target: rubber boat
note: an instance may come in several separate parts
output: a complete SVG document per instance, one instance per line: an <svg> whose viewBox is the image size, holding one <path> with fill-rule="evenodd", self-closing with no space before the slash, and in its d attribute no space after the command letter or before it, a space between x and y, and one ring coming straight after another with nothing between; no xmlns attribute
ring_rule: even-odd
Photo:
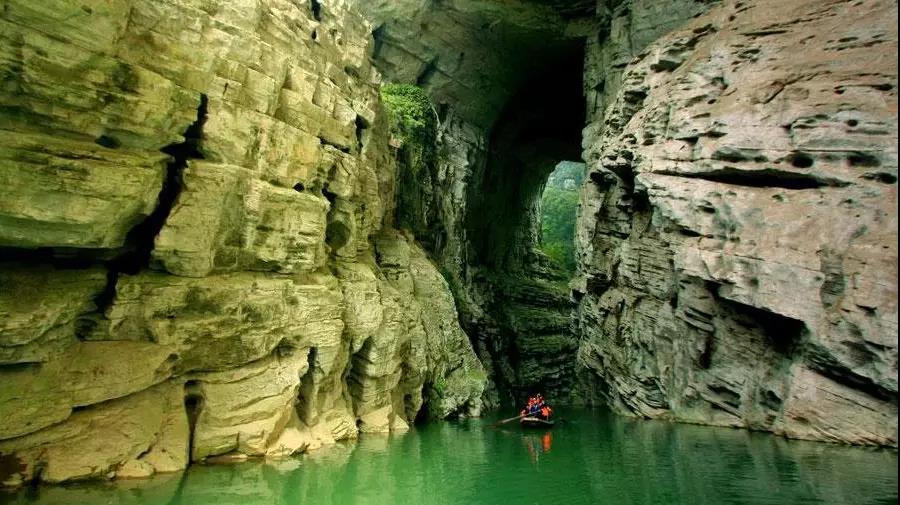
<svg viewBox="0 0 900 505"><path fill-rule="evenodd" d="M538 418L538 417L529 416L521 419L519 424L524 428L541 428L543 429L552 427L556 424L554 421L546 420Z"/></svg>

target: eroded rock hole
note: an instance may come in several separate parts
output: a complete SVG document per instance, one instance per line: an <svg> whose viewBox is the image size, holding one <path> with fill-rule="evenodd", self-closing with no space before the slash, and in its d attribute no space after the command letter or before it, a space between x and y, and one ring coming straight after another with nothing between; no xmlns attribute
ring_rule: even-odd
<svg viewBox="0 0 900 505"><path fill-rule="evenodd" d="M851 167L865 167L863 168L877 167L881 166L881 161L877 155L867 152L853 152L847 156L847 161Z"/></svg>
<svg viewBox="0 0 900 505"><path fill-rule="evenodd" d="M662 174L694 179L700 179L725 184L750 187L767 188L779 188L793 190L799 190L829 187L845 187L851 183L842 180L820 176L770 168L754 170L744 170L732 167L725 168L701 173L684 173L664 171L657 172Z"/></svg>
<svg viewBox="0 0 900 505"><path fill-rule="evenodd" d="M365 145L366 135L366 131L370 126L368 122L362 117L357 115L355 122L357 146L359 151L362 151Z"/></svg>
<svg viewBox="0 0 900 505"><path fill-rule="evenodd" d="M897 183L898 179L897 175L885 172L878 172L865 174L862 177L866 179L873 180L885 184L892 185Z"/></svg>
<svg viewBox="0 0 900 505"><path fill-rule="evenodd" d="M416 80L417 86L423 87L427 87L427 86L435 74L438 70L437 59L432 59L434 60L429 61L420 72Z"/></svg>
<svg viewBox="0 0 900 505"><path fill-rule="evenodd" d="M103 147L111 149L116 149L121 147L121 142L116 138L105 134L98 137L95 141L95 143Z"/></svg>
<svg viewBox="0 0 900 505"><path fill-rule="evenodd" d="M807 331L805 323L798 320L759 308L721 299L720 303L734 310L737 315L745 317L747 323L759 327L772 349L785 357L792 357L799 347Z"/></svg>
<svg viewBox="0 0 900 505"><path fill-rule="evenodd" d="M797 168L810 168L814 165L815 161L813 157L807 153L801 152L792 153L788 158L791 165Z"/></svg>
<svg viewBox="0 0 900 505"><path fill-rule="evenodd" d="M341 249L343 247L349 242L351 235L350 229L343 223L338 221L327 224L326 233L326 243L330 246L333 251Z"/></svg>
<svg viewBox="0 0 900 505"><path fill-rule="evenodd" d="M383 48L387 29L385 25L381 24L372 31L372 35L374 40L373 51L373 59L377 60L380 56Z"/></svg>

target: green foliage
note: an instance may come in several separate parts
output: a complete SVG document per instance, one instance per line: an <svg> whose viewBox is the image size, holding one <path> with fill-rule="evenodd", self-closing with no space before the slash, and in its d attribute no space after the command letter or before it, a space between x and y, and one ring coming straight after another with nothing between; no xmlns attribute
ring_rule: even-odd
<svg viewBox="0 0 900 505"><path fill-rule="evenodd" d="M438 376L434 382L432 386L433 391L440 397L443 397L447 389L447 379L443 376Z"/></svg>
<svg viewBox="0 0 900 505"><path fill-rule="evenodd" d="M430 100L425 91L416 86L407 84L386 84L381 89L381 96L390 116L392 133L402 141L408 148L420 151L416 153L420 157L431 153L423 152L429 148L433 151L434 137L437 123L433 107Z"/></svg>
<svg viewBox="0 0 900 505"><path fill-rule="evenodd" d="M386 84L381 89L381 96L389 115L392 136L401 142L398 158L398 175L396 224L399 228L408 229L421 236L427 235L428 222L425 218L427 205L422 188L428 181L429 175L434 173L437 162L437 129L438 121L430 100L424 90L414 85L402 84Z"/></svg>
<svg viewBox="0 0 900 505"><path fill-rule="evenodd" d="M542 204L542 250L561 267L570 272L575 272L574 238L575 222L578 203L578 192L551 187L547 187L543 195Z"/></svg>

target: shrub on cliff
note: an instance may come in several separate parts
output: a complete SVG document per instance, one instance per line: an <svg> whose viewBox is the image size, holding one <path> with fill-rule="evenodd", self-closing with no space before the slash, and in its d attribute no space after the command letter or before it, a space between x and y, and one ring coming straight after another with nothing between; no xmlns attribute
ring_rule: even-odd
<svg viewBox="0 0 900 505"><path fill-rule="evenodd" d="M393 146L400 148L397 154L398 166L398 174L396 225L400 228L410 230L420 237L427 237L429 224L427 214L428 203L425 199L422 189L432 185L432 174L436 173L437 153L437 132L438 120L432 104L425 91L416 86L407 84L387 84L381 87L381 98L389 115Z"/></svg>
<svg viewBox="0 0 900 505"><path fill-rule="evenodd" d="M410 168L417 172L424 163L430 162L433 155L437 121L433 106L425 91L415 85L405 84L385 84L381 89L382 100L389 114L392 135L401 142L401 146L406 150L410 157Z"/></svg>

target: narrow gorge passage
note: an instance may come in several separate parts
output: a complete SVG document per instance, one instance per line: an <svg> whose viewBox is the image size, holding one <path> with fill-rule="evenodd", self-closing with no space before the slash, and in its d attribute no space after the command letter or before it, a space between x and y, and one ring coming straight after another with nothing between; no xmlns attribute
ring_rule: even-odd
<svg viewBox="0 0 900 505"><path fill-rule="evenodd" d="M573 308L568 285L572 275L541 250L541 201L548 179L560 161L581 159L581 132L585 123L582 79L584 55L583 42L575 40L542 66L535 66L495 122L489 141L487 158L481 170L476 170L470 182L467 231L471 249L470 264L476 278L475 286L487 317L466 326L483 361L489 363L501 403L517 404L530 394L543 392L551 402L569 404L583 402L575 376L575 354L578 344L570 324ZM574 212L570 224L574 229Z"/></svg>
<svg viewBox="0 0 900 505"><path fill-rule="evenodd" d="M4 0L0 15L0 352L0 502L43 505L100 501L116 503L501 503L542 499L572 503L894 503L897 497L898 6L889 0L50 0ZM521 423L513 415L538 392L557 412Z"/></svg>

